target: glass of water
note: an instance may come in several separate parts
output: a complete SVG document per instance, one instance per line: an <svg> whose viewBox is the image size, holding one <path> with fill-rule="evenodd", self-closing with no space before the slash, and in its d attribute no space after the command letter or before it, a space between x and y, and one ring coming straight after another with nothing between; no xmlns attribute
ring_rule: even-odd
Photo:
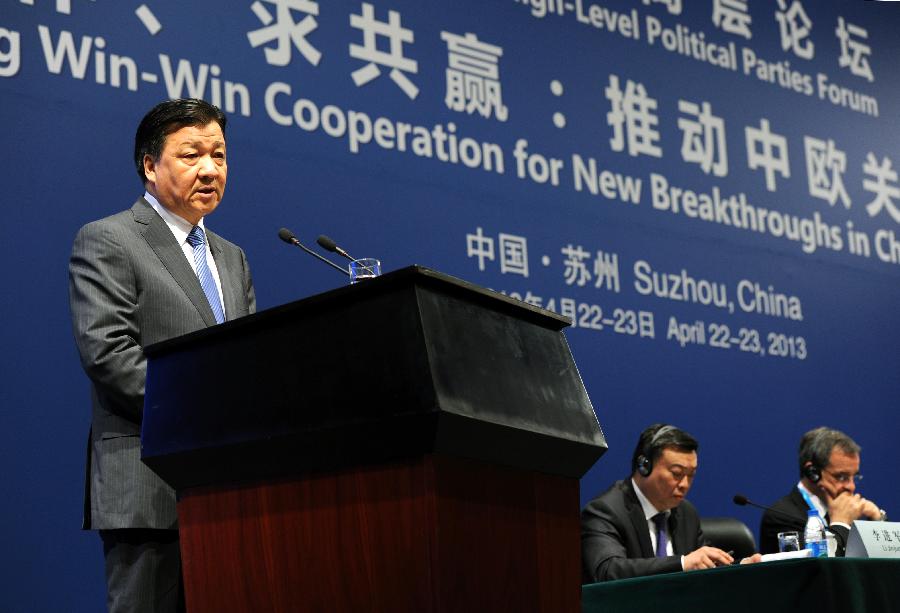
<svg viewBox="0 0 900 613"><path fill-rule="evenodd" d="M381 264L378 259L370 258L360 258L349 263L350 283L354 284L361 281L379 276L381 273Z"/></svg>
<svg viewBox="0 0 900 613"><path fill-rule="evenodd" d="M800 551L800 543L798 531L789 531L787 532L781 532L777 535L779 548L779 552Z"/></svg>

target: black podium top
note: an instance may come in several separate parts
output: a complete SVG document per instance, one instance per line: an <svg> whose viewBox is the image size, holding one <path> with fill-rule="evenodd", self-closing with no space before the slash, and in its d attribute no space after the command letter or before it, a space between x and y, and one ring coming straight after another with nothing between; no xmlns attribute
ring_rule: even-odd
<svg viewBox="0 0 900 613"><path fill-rule="evenodd" d="M344 287L147 347L148 367L142 437L143 461L176 488L279 476L379 462L437 452L577 478L581 477L606 450L605 441L563 333L569 319L432 270L414 265L352 286Z"/></svg>

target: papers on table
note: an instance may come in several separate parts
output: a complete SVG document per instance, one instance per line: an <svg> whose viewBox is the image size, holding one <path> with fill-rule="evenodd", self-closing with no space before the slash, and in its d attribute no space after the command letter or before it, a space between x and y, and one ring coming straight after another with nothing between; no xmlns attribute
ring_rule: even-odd
<svg viewBox="0 0 900 613"><path fill-rule="evenodd" d="M803 549L798 551L791 551L776 553L762 555L761 562L775 561L780 560L799 558L811 557L812 551L808 549Z"/></svg>

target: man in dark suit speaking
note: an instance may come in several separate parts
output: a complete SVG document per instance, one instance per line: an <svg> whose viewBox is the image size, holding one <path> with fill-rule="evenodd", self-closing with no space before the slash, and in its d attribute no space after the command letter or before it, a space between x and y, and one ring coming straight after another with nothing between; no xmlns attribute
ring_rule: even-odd
<svg viewBox="0 0 900 613"><path fill-rule="evenodd" d="M733 563L733 558L728 553L715 547L705 546L697 511L685 498L692 484L698 465L697 453L698 443L690 434L671 425L654 424L641 434L632 458L632 474L630 479L616 482L612 487L589 503L582 511L581 522L583 583L587 583L670 572L708 568ZM759 554L745 561L759 561Z"/></svg>
<svg viewBox="0 0 900 613"><path fill-rule="evenodd" d="M99 530L104 549L109 611L161 613L184 608L174 492L140 461L140 436L146 373L145 346L252 313L255 309L255 295L245 254L240 248L207 230L203 219L216 209L223 195L227 176L225 116L218 108L200 100L172 100L157 105L143 119L136 131L134 161L146 191L130 209L84 226L76 236L70 261L70 303L75 337L83 367L92 384L92 418L88 449L84 528ZM197 381L197 393L215 381Z"/></svg>

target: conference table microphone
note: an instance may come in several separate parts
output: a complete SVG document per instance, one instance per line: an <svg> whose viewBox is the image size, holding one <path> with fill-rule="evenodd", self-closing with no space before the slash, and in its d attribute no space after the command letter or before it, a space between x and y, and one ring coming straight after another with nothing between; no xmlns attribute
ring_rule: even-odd
<svg viewBox="0 0 900 613"><path fill-rule="evenodd" d="M343 249L336 244L331 238L325 235L320 235L317 239L317 243L322 247L328 251L336 253L352 261L358 261L354 258Z"/></svg>
<svg viewBox="0 0 900 613"><path fill-rule="evenodd" d="M750 500L745 495L737 494L733 496L733 501L736 505L743 506L748 505L754 507L773 513L794 522L799 522L805 524L806 518L790 513L784 512L774 508L756 503Z"/></svg>
<svg viewBox="0 0 900 613"><path fill-rule="evenodd" d="M328 259L303 245L289 229L283 227L277 232L280 239L287 243L298 247L341 272L345 275L349 276L349 271L337 265Z"/></svg>

